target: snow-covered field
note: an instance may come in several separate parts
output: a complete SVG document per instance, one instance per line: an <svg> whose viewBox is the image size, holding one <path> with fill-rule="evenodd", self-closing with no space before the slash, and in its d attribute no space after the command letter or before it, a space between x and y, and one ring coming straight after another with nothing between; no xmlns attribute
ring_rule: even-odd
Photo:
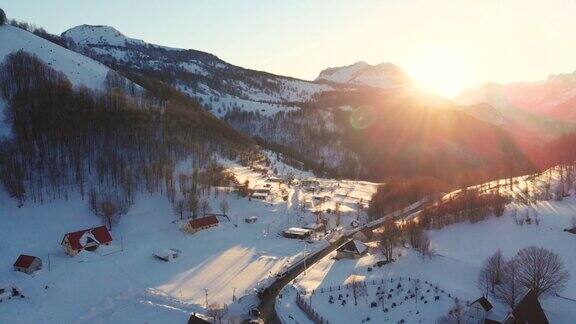
<svg viewBox="0 0 576 324"><path fill-rule="evenodd" d="M217 212L223 196L230 205L230 222L222 218L219 226L201 231L192 235L183 233L167 199L163 196L142 194L111 232L114 240L112 247L100 248L95 252L81 252L77 257L70 257L63 252L60 243L65 233L100 225L103 221L90 213L86 201L77 196L40 205L28 203L21 208L1 190L0 195L0 223L2 227L0 238L0 285L14 285L21 289L26 298L9 300L0 304L0 323L64 322L97 323L119 322L128 323L163 323L184 322L191 312L205 313L206 289L209 303L232 303L232 299L247 295L253 296L254 289L307 254L326 245L326 241L320 238L312 243L283 238L279 233L287 227L306 224L316 219L310 212L300 210L297 200L299 188L281 184L291 199L284 201L280 195L273 196L267 201L243 198L225 188L219 188L217 197L212 190L209 200L213 212ZM20 253L41 257L44 268L32 276L12 271L12 265ZM266 178L253 170L228 162L229 169L241 181L248 179L254 185L263 184ZM154 252L172 248L181 250L181 256L173 262L166 263L153 258ZM295 172L291 167L277 163L278 172ZM244 218L257 215L257 223L247 224ZM368 182L357 189L367 194ZM248 302L241 311L252 306ZM355 182L343 182L351 186Z"/></svg>
<svg viewBox="0 0 576 324"><path fill-rule="evenodd" d="M428 231L435 257L423 259L414 250L399 247L394 254L399 257L396 262L379 267L373 267L376 262L384 258L379 252L375 252L358 260L334 260L332 254L310 268L307 273L296 278L295 289L310 291L343 284L352 277L359 276L368 281L401 277L411 277L437 284L443 289L464 302L472 301L482 295L476 284L479 271L485 259L499 249L507 257L511 257L521 248L533 245L549 249L560 255L571 275L570 280L560 297L551 296L540 300L551 323L573 323L576 316L576 235L562 231L570 226L571 219L576 213L576 199L573 195L562 201L542 201L529 206L522 204L512 204L508 206L504 216L490 218L478 223L463 223L451 225L439 230ZM367 314L361 307L350 309L318 302L317 312L326 317L332 322L340 324L339 318L348 318L348 322L360 322ZM286 323L292 322L290 315L301 323L310 322L294 304L295 294L289 286L277 306L280 315ZM531 224L518 225L514 218L526 214L526 210L530 210L530 218L538 217L539 226L532 220ZM432 321L447 311L449 307L443 307L432 311L420 310ZM402 310L398 308L399 315L405 319L415 312L415 308ZM398 316L391 313L383 317L372 317L372 321ZM520 181L515 185L517 191L521 191L524 182ZM554 173L551 180L557 179L558 174ZM369 272L368 267L374 268Z"/></svg>

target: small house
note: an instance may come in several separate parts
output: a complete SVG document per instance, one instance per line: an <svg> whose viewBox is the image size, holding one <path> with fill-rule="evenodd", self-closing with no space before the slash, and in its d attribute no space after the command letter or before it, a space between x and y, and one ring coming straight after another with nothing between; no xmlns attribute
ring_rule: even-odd
<svg viewBox="0 0 576 324"><path fill-rule="evenodd" d="M276 177L270 177L266 180L269 182L274 183L281 183L284 181L280 178Z"/></svg>
<svg viewBox="0 0 576 324"><path fill-rule="evenodd" d="M283 232L283 236L287 238L302 239L308 238L313 232L312 230L308 229L293 227L291 228L285 229Z"/></svg>
<svg viewBox="0 0 576 324"><path fill-rule="evenodd" d="M470 304L465 314L465 319L466 319L465 323L470 324L484 324L487 317L487 313L493 308L493 306L486 297L481 297L476 300Z"/></svg>
<svg viewBox="0 0 576 324"><path fill-rule="evenodd" d="M531 289L521 300L511 313L507 317L503 323L528 324L530 323L547 324L549 323L544 311L541 306L535 293Z"/></svg>
<svg viewBox="0 0 576 324"><path fill-rule="evenodd" d="M374 232L371 229L367 228L363 228L352 235L352 239L358 240L365 243L373 241L375 238Z"/></svg>
<svg viewBox="0 0 576 324"><path fill-rule="evenodd" d="M42 268L42 263L41 259L35 256L25 255L20 255L16 261L13 266L15 271L19 271L30 275Z"/></svg>
<svg viewBox="0 0 576 324"><path fill-rule="evenodd" d="M81 250L94 251L101 245L110 245L112 241L112 238L106 226L100 226L93 228L87 229L65 234L61 242L61 245L66 253L72 256L77 255Z"/></svg>
<svg viewBox="0 0 576 324"><path fill-rule="evenodd" d="M190 324L210 324L211 322L199 316L195 313L191 314L187 323Z"/></svg>
<svg viewBox="0 0 576 324"><path fill-rule="evenodd" d="M189 220L185 225L184 224L183 230L189 234L193 234L199 231L216 226L217 226L219 222L215 215L211 215L209 216Z"/></svg>
<svg viewBox="0 0 576 324"><path fill-rule="evenodd" d="M158 259L166 262L170 262L178 258L181 253L181 251L176 249L165 249L167 250L162 250L154 252L154 257Z"/></svg>
<svg viewBox="0 0 576 324"><path fill-rule="evenodd" d="M253 194L252 192L251 198L262 200L266 200L268 196L268 194L256 192L254 192Z"/></svg>
<svg viewBox="0 0 576 324"><path fill-rule="evenodd" d="M253 216L245 218L245 222L248 223L256 223L258 218L257 216Z"/></svg>
<svg viewBox="0 0 576 324"><path fill-rule="evenodd" d="M361 257L365 255L368 251L368 246L365 244L357 240L351 240L346 243L338 248L336 258L338 259L343 258L347 258L356 259Z"/></svg>
<svg viewBox="0 0 576 324"><path fill-rule="evenodd" d="M471 303L465 314L465 323L476 324L529 324L533 323L544 324L548 324L549 322L534 292L529 290L511 312L501 312L497 309L494 309L493 305L484 296Z"/></svg>
<svg viewBox="0 0 576 324"><path fill-rule="evenodd" d="M308 229L313 231L315 232L319 232L324 231L325 227L326 228L325 224L321 223L310 223L303 226L304 229Z"/></svg>

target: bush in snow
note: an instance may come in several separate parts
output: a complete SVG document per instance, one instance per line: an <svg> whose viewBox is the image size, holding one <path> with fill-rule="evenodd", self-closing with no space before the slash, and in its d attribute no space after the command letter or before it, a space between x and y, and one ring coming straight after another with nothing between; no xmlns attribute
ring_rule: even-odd
<svg viewBox="0 0 576 324"><path fill-rule="evenodd" d="M0 26L4 25L6 22L6 15L4 11L0 8Z"/></svg>

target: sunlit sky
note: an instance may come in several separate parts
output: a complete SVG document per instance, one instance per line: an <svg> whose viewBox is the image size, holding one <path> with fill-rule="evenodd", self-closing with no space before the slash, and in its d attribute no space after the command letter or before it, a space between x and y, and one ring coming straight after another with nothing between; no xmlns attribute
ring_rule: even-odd
<svg viewBox="0 0 576 324"><path fill-rule="evenodd" d="M267 1L123 0L80 1L76 0L0 0L0 7L4 9L9 17L28 21L58 34L71 27L84 23L112 25L128 36L163 45L196 49L210 52L231 63L245 67L306 79L314 79L322 69L332 66L348 65L360 60L373 64L388 62L398 65L425 87L444 95L453 96L466 88L488 81L504 83L545 79L549 74L570 73L576 69L576 0L409 0L359 1L337 0L315 1Z"/></svg>

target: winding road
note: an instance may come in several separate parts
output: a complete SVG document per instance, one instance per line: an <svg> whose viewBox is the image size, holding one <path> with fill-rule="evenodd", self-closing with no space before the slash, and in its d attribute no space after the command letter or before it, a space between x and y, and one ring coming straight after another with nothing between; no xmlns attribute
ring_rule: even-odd
<svg viewBox="0 0 576 324"><path fill-rule="evenodd" d="M284 276L275 280L268 288L264 289L260 295L261 302L258 308L260 312L260 318L266 323L280 324L281 322L276 312L275 308L276 298L281 290L305 270L305 264L307 269L312 266L317 262L335 250L349 239L355 232L343 236L325 248L311 255L294 266L290 269L286 271ZM375 229L381 226L383 222L393 219L401 219L420 211L432 203L425 203L418 207L401 213L397 215L393 213L388 214L381 218L378 223L366 227L370 229Z"/></svg>

